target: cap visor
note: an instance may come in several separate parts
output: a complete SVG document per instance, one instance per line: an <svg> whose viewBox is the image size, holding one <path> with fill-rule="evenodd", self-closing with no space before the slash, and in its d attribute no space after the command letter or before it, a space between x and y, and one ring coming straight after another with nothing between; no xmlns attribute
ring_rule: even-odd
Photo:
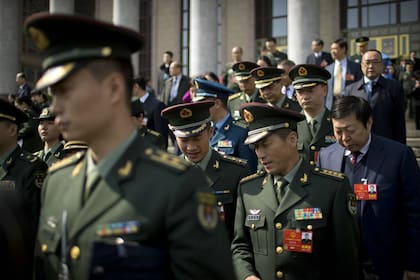
<svg viewBox="0 0 420 280"><path fill-rule="evenodd" d="M71 62L72 63L68 63L52 67L48 69L42 74L41 78L37 81L35 89L32 92L40 91L61 81L67 77L76 70L80 68L83 65L79 63L78 64Z"/></svg>
<svg viewBox="0 0 420 280"><path fill-rule="evenodd" d="M255 83L255 85L257 89L261 89L270 85L274 82L272 81L267 81L269 82Z"/></svg>
<svg viewBox="0 0 420 280"><path fill-rule="evenodd" d="M196 126L180 130L181 129L178 129L172 130L175 136L181 138L185 138L195 136L199 134L204 131L207 127L208 123L207 122L197 126Z"/></svg>
<svg viewBox="0 0 420 280"><path fill-rule="evenodd" d="M262 131L262 132L248 136L245 140L244 143L247 144L253 144L267 136L271 132L269 131Z"/></svg>

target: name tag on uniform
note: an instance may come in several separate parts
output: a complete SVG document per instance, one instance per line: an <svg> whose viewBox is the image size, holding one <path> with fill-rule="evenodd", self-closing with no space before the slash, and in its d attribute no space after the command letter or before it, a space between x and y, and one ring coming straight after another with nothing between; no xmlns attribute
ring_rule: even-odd
<svg viewBox="0 0 420 280"><path fill-rule="evenodd" d="M377 200L378 198L378 188L377 184L354 184L354 191L357 200Z"/></svg>
<svg viewBox="0 0 420 280"><path fill-rule="evenodd" d="M312 247L313 232L311 231L303 231L291 229L286 229L284 230L283 239L283 248L288 251L306 253L312 253Z"/></svg>
<svg viewBox="0 0 420 280"><path fill-rule="evenodd" d="M96 234L99 236L103 237L108 236L112 236L126 234L134 234L138 232L139 232L140 226L140 222L136 221L125 221L123 222L119 222L106 224L98 225L97 227Z"/></svg>
<svg viewBox="0 0 420 280"><path fill-rule="evenodd" d="M297 220L304 220L321 219L323 218L321 209L319 208L303 208L299 209L294 209L294 213L296 221Z"/></svg>
<svg viewBox="0 0 420 280"><path fill-rule="evenodd" d="M232 141L228 140L222 140L218 141L217 147L222 148L232 148L233 146Z"/></svg>
<svg viewBox="0 0 420 280"><path fill-rule="evenodd" d="M247 218L248 221L259 221L260 219L260 217L261 209L250 209Z"/></svg>

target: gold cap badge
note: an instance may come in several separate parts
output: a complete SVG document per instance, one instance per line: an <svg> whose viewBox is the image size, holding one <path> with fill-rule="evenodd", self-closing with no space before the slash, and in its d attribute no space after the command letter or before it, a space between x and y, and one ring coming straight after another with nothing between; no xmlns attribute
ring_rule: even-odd
<svg viewBox="0 0 420 280"><path fill-rule="evenodd" d="M308 73L306 69L307 68L301 67L298 69L298 72L299 76L306 76Z"/></svg>
<svg viewBox="0 0 420 280"><path fill-rule="evenodd" d="M192 111L190 109L184 108L180 111L180 113L179 114L181 118L188 118L192 116Z"/></svg>
<svg viewBox="0 0 420 280"><path fill-rule="evenodd" d="M244 119L247 123L251 123L254 119L254 117L251 112L245 109L244 109L243 113Z"/></svg>
<svg viewBox="0 0 420 280"><path fill-rule="evenodd" d="M264 71L262 70L258 70L257 72L257 76L260 77L264 76Z"/></svg>

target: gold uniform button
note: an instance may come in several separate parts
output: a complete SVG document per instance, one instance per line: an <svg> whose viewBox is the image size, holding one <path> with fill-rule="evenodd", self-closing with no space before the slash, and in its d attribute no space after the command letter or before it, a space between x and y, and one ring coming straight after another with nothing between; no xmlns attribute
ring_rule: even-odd
<svg viewBox="0 0 420 280"><path fill-rule="evenodd" d="M276 229L278 230L282 229L282 223L276 223L275 226Z"/></svg>
<svg viewBox="0 0 420 280"><path fill-rule="evenodd" d="M80 255L80 248L77 246L73 246L70 251L70 257L74 260L78 259Z"/></svg>
<svg viewBox="0 0 420 280"><path fill-rule="evenodd" d="M283 248L281 246L277 246L276 248L276 252L277 254L281 254L283 252Z"/></svg>
<svg viewBox="0 0 420 280"><path fill-rule="evenodd" d="M284 274L282 273L284 272L278 271L276 273L276 278L279 279L283 278Z"/></svg>
<svg viewBox="0 0 420 280"><path fill-rule="evenodd" d="M312 165L315 165L315 162L314 161L310 161L311 166Z"/></svg>
<svg viewBox="0 0 420 280"><path fill-rule="evenodd" d="M311 146L310 148L312 151L316 150L316 147L315 146Z"/></svg>
<svg viewBox="0 0 420 280"><path fill-rule="evenodd" d="M41 246L41 250L44 254L48 249L48 248L47 244L42 244Z"/></svg>
<svg viewBox="0 0 420 280"><path fill-rule="evenodd" d="M254 231L256 227L255 224L252 224L251 227Z"/></svg>
<svg viewBox="0 0 420 280"><path fill-rule="evenodd" d="M218 201L217 205L218 203L218 206L222 206L222 202Z"/></svg>
<svg viewBox="0 0 420 280"><path fill-rule="evenodd" d="M307 225L307 230L312 230L313 226L312 228L312 225Z"/></svg>

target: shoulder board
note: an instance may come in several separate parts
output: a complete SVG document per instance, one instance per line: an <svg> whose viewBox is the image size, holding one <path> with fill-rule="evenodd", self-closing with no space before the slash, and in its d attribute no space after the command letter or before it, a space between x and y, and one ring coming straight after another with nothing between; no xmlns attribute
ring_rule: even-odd
<svg viewBox="0 0 420 280"><path fill-rule="evenodd" d="M246 160L239 158L227 155L221 155L221 158L226 161L229 162L237 164L244 166L248 165L247 164L247 160Z"/></svg>
<svg viewBox="0 0 420 280"><path fill-rule="evenodd" d="M235 123L233 124L244 129L248 129L248 128L247 124L243 121L236 121L232 122Z"/></svg>
<svg viewBox="0 0 420 280"><path fill-rule="evenodd" d="M154 130L148 129L147 132L152 135L155 136L159 137L161 134L158 132Z"/></svg>
<svg viewBox="0 0 420 280"><path fill-rule="evenodd" d="M37 161L42 160L36 155L28 152L22 151L23 152L19 154L19 158L27 162L33 163Z"/></svg>
<svg viewBox="0 0 420 280"><path fill-rule="evenodd" d="M67 166L72 165L76 163L84 157L85 153L86 152L79 152L75 154L75 155L67 157L61 160L56 162L50 167L49 166L48 172L54 172Z"/></svg>
<svg viewBox="0 0 420 280"><path fill-rule="evenodd" d="M265 171L260 170L255 173L245 177L240 180L240 184L247 182L260 177L265 176Z"/></svg>
<svg viewBox="0 0 420 280"><path fill-rule="evenodd" d="M229 96L228 99L229 101L237 98L241 95L241 92L237 93L236 93Z"/></svg>
<svg viewBox="0 0 420 280"><path fill-rule="evenodd" d="M148 159L179 171L185 171L191 164L186 161L180 157L177 156L158 149L153 148L149 148L145 150L145 155Z"/></svg>
<svg viewBox="0 0 420 280"><path fill-rule="evenodd" d="M41 154L43 150L39 150L39 151L33 153L34 156L40 157Z"/></svg>
<svg viewBox="0 0 420 280"><path fill-rule="evenodd" d="M328 177L340 180L340 181L344 179L345 178L345 174L340 172L335 171L327 169L323 169L318 167L313 167L312 169L314 173L326 176L327 177Z"/></svg>

